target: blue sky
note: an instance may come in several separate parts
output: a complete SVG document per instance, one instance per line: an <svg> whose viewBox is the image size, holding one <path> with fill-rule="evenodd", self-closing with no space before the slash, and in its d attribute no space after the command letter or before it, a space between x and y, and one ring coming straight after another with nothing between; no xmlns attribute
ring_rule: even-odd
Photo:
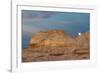
<svg viewBox="0 0 100 73"><path fill-rule="evenodd" d="M22 10L22 48L27 48L28 45L30 40L31 36L36 33L42 31L46 31L50 29L63 30L67 33L71 35L71 36L75 36L80 32L85 32L89 31L90 18L90 14L88 13L83 13L67 12L58 12L44 11L40 11L26 10Z"/></svg>

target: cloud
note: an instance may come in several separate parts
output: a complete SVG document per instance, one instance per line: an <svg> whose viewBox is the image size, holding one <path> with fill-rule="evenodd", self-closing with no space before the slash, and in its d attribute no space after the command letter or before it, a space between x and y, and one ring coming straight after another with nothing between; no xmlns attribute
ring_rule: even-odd
<svg viewBox="0 0 100 73"><path fill-rule="evenodd" d="M48 29L45 28L41 28L33 26L35 27L27 25L25 25L22 27L22 31L23 33L34 34L37 32L43 31Z"/></svg>
<svg viewBox="0 0 100 73"><path fill-rule="evenodd" d="M22 17L28 19L32 19L30 18L37 19L44 19L48 18L54 14L56 13L54 12L42 11L35 11L31 10L33 11L29 10L23 10L22 13Z"/></svg>

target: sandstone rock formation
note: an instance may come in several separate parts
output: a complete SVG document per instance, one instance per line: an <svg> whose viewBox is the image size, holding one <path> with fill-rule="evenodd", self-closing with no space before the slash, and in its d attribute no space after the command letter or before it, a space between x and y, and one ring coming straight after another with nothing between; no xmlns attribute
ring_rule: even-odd
<svg viewBox="0 0 100 73"><path fill-rule="evenodd" d="M84 47L88 48L90 43L89 44L90 40L90 36L89 32L86 32L81 35L77 37L76 38L77 43L78 47L83 47L86 48Z"/></svg>
<svg viewBox="0 0 100 73"><path fill-rule="evenodd" d="M49 31L42 32L42 31L38 33L34 34L30 40L29 47L27 49L23 49L22 52L22 61L25 62L40 61L47 61L51 60L49 61L58 60L69 60L84 59L89 59L89 46L90 38L89 34L90 36L89 32L84 33L81 35L74 38L70 36L70 35L66 33L62 30L47 30Z"/></svg>
<svg viewBox="0 0 100 73"><path fill-rule="evenodd" d="M37 33L36 35L33 35L30 41L29 49L30 48L34 48L42 46L49 47L47 46L53 47L62 46L66 47L65 46L69 48L73 47L73 46L75 43L75 39L70 36L66 34L65 33L63 30L49 30L49 31ZM67 44L67 45L66 46L66 44Z"/></svg>
<svg viewBox="0 0 100 73"><path fill-rule="evenodd" d="M82 35L78 36L75 38L77 43L76 44L77 49L74 50L74 52L76 55L80 55L81 58L89 58L90 54L90 36L89 32L84 32L86 33L82 33Z"/></svg>

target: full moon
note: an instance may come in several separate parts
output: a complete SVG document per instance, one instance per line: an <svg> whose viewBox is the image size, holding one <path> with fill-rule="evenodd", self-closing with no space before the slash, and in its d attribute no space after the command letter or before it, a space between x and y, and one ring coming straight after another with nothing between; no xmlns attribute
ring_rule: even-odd
<svg viewBox="0 0 100 73"><path fill-rule="evenodd" d="M79 32L78 34L80 37L81 33L81 32Z"/></svg>

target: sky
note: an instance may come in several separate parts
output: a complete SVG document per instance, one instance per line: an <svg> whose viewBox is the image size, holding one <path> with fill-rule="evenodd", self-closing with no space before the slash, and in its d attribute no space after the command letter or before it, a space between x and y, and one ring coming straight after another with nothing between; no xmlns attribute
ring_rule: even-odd
<svg viewBox="0 0 100 73"><path fill-rule="evenodd" d="M79 32L84 33L84 32L88 32L89 31L90 21L90 14L88 13L83 13L79 12L81 13L77 12L79 13L73 12L60 12L56 11L58 12L48 11L42 11L26 10L22 10L22 48L27 48L32 35L33 35L38 32L43 31L45 31L53 29L60 30L64 30L64 32L70 34L72 36L77 36Z"/></svg>

